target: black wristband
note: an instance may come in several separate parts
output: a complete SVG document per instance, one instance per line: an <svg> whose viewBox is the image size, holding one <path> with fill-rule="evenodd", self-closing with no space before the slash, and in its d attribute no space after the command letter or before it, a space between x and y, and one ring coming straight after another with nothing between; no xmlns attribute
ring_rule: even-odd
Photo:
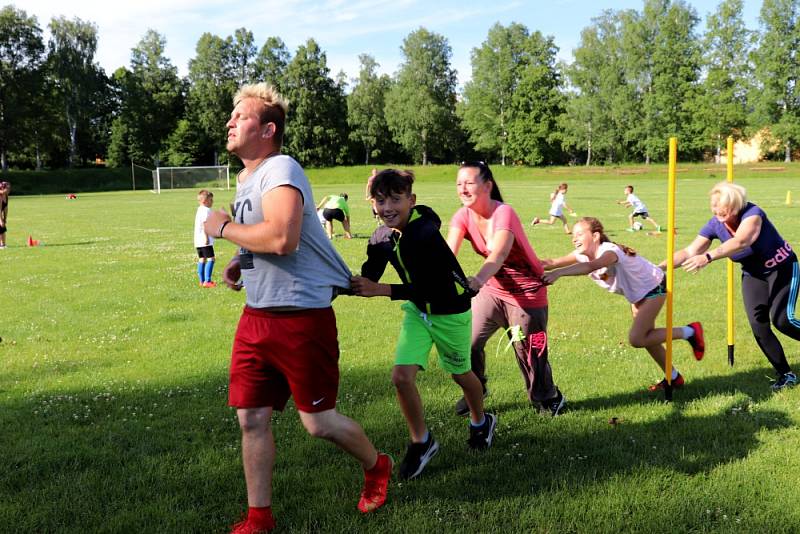
<svg viewBox="0 0 800 534"><path fill-rule="evenodd" d="M705 255L706 258L709 264L710 263L713 261L711 256L710 253L706 252Z"/></svg>
<svg viewBox="0 0 800 534"><path fill-rule="evenodd" d="M228 221L224 221L221 225L219 229L219 238L223 238L223 233L225 226L231 222L229 219Z"/></svg>

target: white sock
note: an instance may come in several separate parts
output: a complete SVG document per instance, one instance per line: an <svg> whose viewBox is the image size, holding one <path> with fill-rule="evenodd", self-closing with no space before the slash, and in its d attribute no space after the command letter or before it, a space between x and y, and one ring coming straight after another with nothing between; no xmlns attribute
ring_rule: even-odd
<svg viewBox="0 0 800 534"><path fill-rule="evenodd" d="M693 336L694 336L694 330L689 326L685 326L681 327L683 334L683 339L689 340L688 339Z"/></svg>
<svg viewBox="0 0 800 534"><path fill-rule="evenodd" d="M473 427L477 428L483 426L485 423L486 418L485 417L485 413L482 417L481 421L477 423L470 421L470 425Z"/></svg>

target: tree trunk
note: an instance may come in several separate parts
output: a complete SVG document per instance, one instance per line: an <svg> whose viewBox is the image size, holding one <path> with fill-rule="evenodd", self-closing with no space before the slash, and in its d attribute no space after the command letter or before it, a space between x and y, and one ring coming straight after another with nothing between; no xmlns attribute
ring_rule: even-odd
<svg viewBox="0 0 800 534"><path fill-rule="evenodd" d="M369 146L365 144L365 165L369 165L370 146L369 148Z"/></svg>
<svg viewBox="0 0 800 534"><path fill-rule="evenodd" d="M592 144L590 139L587 144L587 156L586 165L587 167L591 165L592 155Z"/></svg>
<svg viewBox="0 0 800 534"><path fill-rule="evenodd" d="M8 172L8 166L5 149L1 149L3 150L0 150L0 168L4 174Z"/></svg>
<svg viewBox="0 0 800 534"><path fill-rule="evenodd" d="M792 161L791 158L791 146L790 142L787 141L785 144L785 162L788 163Z"/></svg>
<svg viewBox="0 0 800 534"><path fill-rule="evenodd" d="M421 134L422 142L422 166L427 165L427 133L424 129Z"/></svg>
<svg viewBox="0 0 800 534"><path fill-rule="evenodd" d="M69 131L70 147L68 165L69 167L73 167L77 154L77 118L71 114L69 104L66 104L66 118Z"/></svg>

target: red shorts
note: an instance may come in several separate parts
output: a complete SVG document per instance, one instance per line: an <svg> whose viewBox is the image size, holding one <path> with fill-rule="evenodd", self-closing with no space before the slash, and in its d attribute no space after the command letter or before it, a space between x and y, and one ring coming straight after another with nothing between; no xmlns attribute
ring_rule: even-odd
<svg viewBox="0 0 800 534"><path fill-rule="evenodd" d="M245 307L237 328L233 346L230 372L229 405L238 408L270 407L281 411L292 394L298 410L312 413L335 408L338 391L339 375L338 363L339 355L336 319L332 308L313 309L285 312L271 312Z"/></svg>

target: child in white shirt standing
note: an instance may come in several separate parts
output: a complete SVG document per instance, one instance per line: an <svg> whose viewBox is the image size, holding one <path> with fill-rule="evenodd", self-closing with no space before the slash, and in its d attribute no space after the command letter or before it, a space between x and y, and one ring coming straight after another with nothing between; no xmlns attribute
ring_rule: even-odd
<svg viewBox="0 0 800 534"><path fill-rule="evenodd" d="M211 280L215 261L215 255L213 245L214 239L205 233L204 224L210 213L213 205L213 193L205 189L201 189L198 193L197 199L199 204L196 213L194 228L194 244L196 248L198 256L197 272L200 287L209 288L215 287L216 283Z"/></svg>
<svg viewBox="0 0 800 534"><path fill-rule="evenodd" d="M545 283L552 284L562 276L588 275L598 285L610 292L622 295L630 302L633 320L629 335L629 343L635 348L645 348L656 363L665 371L666 361L666 352L663 344L666 339L666 328L655 328L655 321L666 299L666 278L663 271L628 247L611 242L605 234L601 223L597 218L583 217L574 225L572 240L576 250L570 254L556 259L542 259L541 263L547 272L541 277ZM705 349L702 325L697 321L686 326L673 328L673 339L686 339L689 343L698 362L703 358ZM672 366L672 387L684 386L684 377ZM652 391L663 390L667 383L665 379L647 388Z"/></svg>

